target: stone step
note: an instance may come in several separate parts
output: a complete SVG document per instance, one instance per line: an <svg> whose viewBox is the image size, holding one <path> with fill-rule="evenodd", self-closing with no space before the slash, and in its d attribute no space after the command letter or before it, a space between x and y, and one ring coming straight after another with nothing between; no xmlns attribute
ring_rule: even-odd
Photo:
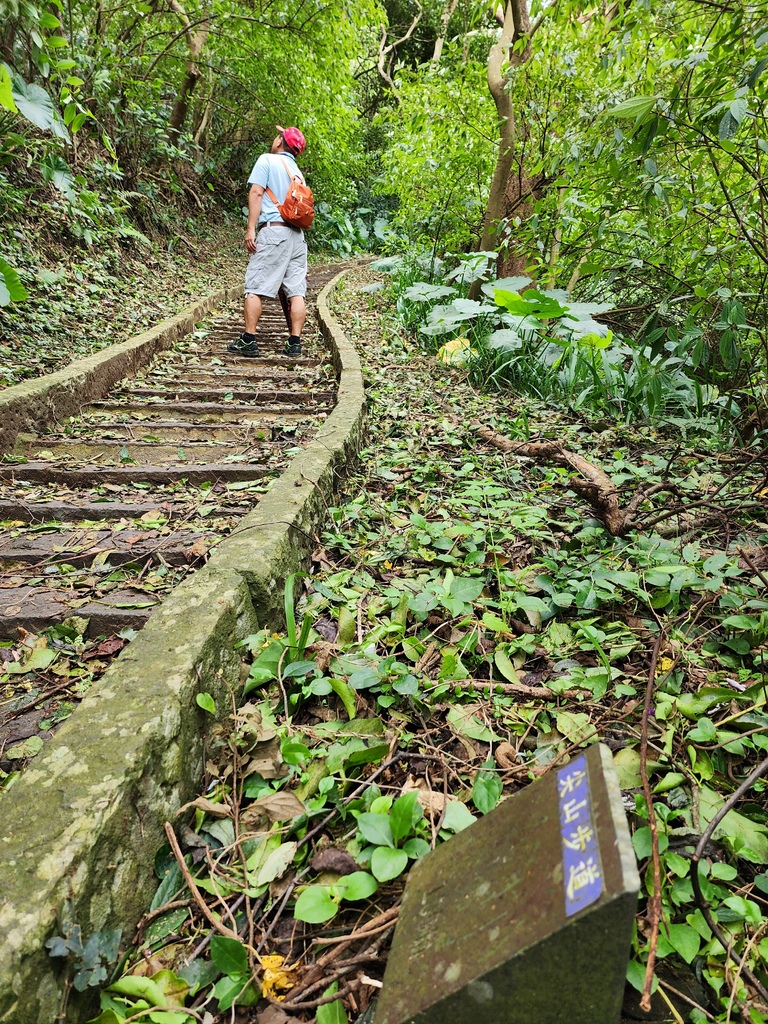
<svg viewBox="0 0 768 1024"><path fill-rule="evenodd" d="M230 441L245 444L257 441L269 441L277 439L286 431L290 432L299 426L322 422L328 415L324 412L313 414L303 411L277 413L249 423L196 423L181 421L142 420L133 422L102 420L95 423L69 426L66 433L45 434L33 439L39 443L87 440L119 441L124 442L159 441L183 443L196 442ZM21 441L32 441L33 437L26 435Z"/></svg>
<svg viewBox="0 0 768 1024"><path fill-rule="evenodd" d="M301 373L272 371L259 373L257 377L245 369L241 372L233 372L215 366L181 363L172 367L173 373L169 373L165 367L152 370L133 378L137 386L151 386L162 385L170 379L178 379L183 375L184 381L196 386L210 385L214 388L225 385L230 386L246 387L255 384L263 388L270 386L282 390L292 390L296 387L325 385L331 384L331 379L323 380L322 376L311 369Z"/></svg>
<svg viewBox="0 0 768 1024"><path fill-rule="evenodd" d="M144 563L158 554L167 565L189 565L199 561L207 549L207 542L213 538L212 534L195 531L181 531L165 535L156 530L143 530L128 528L118 531L81 528L68 530L28 534L0 541L0 562L7 566L67 563L75 566L88 565L98 556L108 552L107 564L114 566L129 563Z"/></svg>
<svg viewBox="0 0 768 1024"><path fill-rule="evenodd" d="M107 595L80 603L89 594L71 590L64 591L25 586L0 590L0 639L11 640L18 638L20 628L36 634L72 615L90 619L88 634L90 638L116 633L127 628L141 630L159 600L145 592L128 589L112 591Z"/></svg>
<svg viewBox="0 0 768 1024"><path fill-rule="evenodd" d="M301 356L297 357L278 356L276 357L265 355L254 357L237 356L227 352L222 339L221 347L200 348L199 354L201 358L212 357L218 358L226 365L236 365L242 367L248 365L259 367L281 366L286 368L299 367L315 367L321 365L321 360L316 357ZM260 348L267 352L267 347L259 343Z"/></svg>
<svg viewBox="0 0 768 1024"><path fill-rule="evenodd" d="M187 381L175 386L171 384L164 387L129 386L111 391L112 401L136 397L143 399L155 399L162 400L171 396L178 401L223 404L233 402L301 402L307 396L318 401L329 400L316 398L329 392L314 392L303 389L265 391L257 385L261 383L256 381L253 388L196 388L187 386Z"/></svg>
<svg viewBox="0 0 768 1024"><path fill-rule="evenodd" d="M97 464L101 466L149 465L156 466L171 465L175 466L211 464L230 456L239 455L247 456L246 462L250 463L267 459L275 452L274 443L254 439L252 443L239 443L233 438L217 443L195 442L180 442L176 445L134 440L118 441L101 441L62 439L44 439L34 442L26 442L14 448L13 455L26 457L30 461L47 461L70 464L76 463Z"/></svg>
<svg viewBox="0 0 768 1024"><path fill-rule="evenodd" d="M189 504L161 502L140 504L115 501L91 502L81 500L77 501L52 500L48 501L28 501L8 499L0 499L0 522L48 523L52 522L111 521L140 519L145 514L159 512L170 521L176 516L189 514ZM242 505L231 511L236 514L245 510Z"/></svg>
<svg viewBox="0 0 768 1024"><path fill-rule="evenodd" d="M151 404L142 404L126 402L100 401L88 407L83 414L92 422L104 422L114 416L134 417L146 425L153 423L153 417L169 418L177 416L182 419L193 416L199 424L219 424L230 423L257 424L269 415L281 418L290 413L306 418L316 413L316 408L309 402L294 404L257 406L232 403L219 406L204 403L162 402Z"/></svg>
<svg viewBox="0 0 768 1024"><path fill-rule="evenodd" d="M0 466L0 480L36 482L50 484L59 484L71 487L85 487L104 482L121 483L145 482L164 483L185 480L192 483L258 480L269 475L271 469L263 465L222 463L157 467L149 466L85 466L75 469L68 469L42 462L33 462L24 464Z"/></svg>

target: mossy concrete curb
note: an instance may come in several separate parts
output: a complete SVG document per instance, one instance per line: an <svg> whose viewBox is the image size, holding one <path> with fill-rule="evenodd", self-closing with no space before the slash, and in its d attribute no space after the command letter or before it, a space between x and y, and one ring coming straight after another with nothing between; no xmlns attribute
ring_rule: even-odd
<svg viewBox="0 0 768 1024"><path fill-rule="evenodd" d="M195 323L218 305L240 294L242 288L223 289L192 305L174 317L143 333L69 365L57 372L7 388L0 392L0 452L10 451L21 431L31 431L79 412L84 405L100 398L120 379L135 372L158 352L170 347L174 341L193 330Z"/></svg>
<svg viewBox="0 0 768 1024"><path fill-rule="evenodd" d="M364 395L358 357L328 310L327 298L338 277L318 297L319 320L332 348L339 373L339 402L312 443L293 462L235 534L223 542L209 563L174 590L12 789L0 799L0 1020L5 1024L54 1024L67 980L62 961L49 958L44 942L68 924L79 924L85 937L96 931L122 927L127 938L146 909L156 886L153 870L155 853L162 843L164 821L174 821L178 807L196 794L203 771L203 738L207 714L196 705L196 693L210 692L223 712L229 707L229 688L238 684L241 660L234 646L261 624L278 624L285 575L306 566L306 558L340 472L357 452L363 431ZM67 1019L81 1024L90 1014L94 992L71 994Z"/></svg>

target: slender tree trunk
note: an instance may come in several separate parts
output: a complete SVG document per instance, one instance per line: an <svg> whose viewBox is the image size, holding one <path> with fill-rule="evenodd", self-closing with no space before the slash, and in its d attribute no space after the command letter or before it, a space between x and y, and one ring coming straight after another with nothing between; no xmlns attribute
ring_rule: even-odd
<svg viewBox="0 0 768 1024"><path fill-rule="evenodd" d="M488 60L488 86L497 110L500 136L498 156L491 183L479 249L485 251L499 249L499 234L509 216L515 211L519 217L530 213L525 201L535 196L539 182L530 180L525 174L521 159L517 158L517 130L513 102L507 87L505 63L514 68L520 67L531 58L531 38L541 23L541 15L533 25L530 19L527 0L506 0L506 7L494 9L495 16L502 28L500 37L490 50ZM504 257L502 264L506 273L523 273L527 261L524 255L518 252ZM471 296L478 297L481 282L476 282L470 291ZM517 161L517 175L512 174ZM523 39L522 47L515 47Z"/></svg>
<svg viewBox="0 0 768 1024"><path fill-rule="evenodd" d="M169 0L171 7L181 20L185 28L185 36L189 52L184 78L170 115L168 126L170 136L177 136L183 128L186 120L192 94L201 75L197 62L205 44L210 30L210 25L207 20L193 28L185 10L178 0Z"/></svg>
<svg viewBox="0 0 768 1024"><path fill-rule="evenodd" d="M441 56L451 17L454 13L458 4L458 0L447 0L442 14L441 21L440 34L436 40L432 58L432 61L436 63L440 61Z"/></svg>
<svg viewBox="0 0 768 1024"><path fill-rule="evenodd" d="M214 99L215 87L212 73L209 74L209 93L202 114L194 132L194 143L199 146L206 140L208 129L212 120L214 105ZM207 144L204 148L207 148Z"/></svg>
<svg viewBox="0 0 768 1024"><path fill-rule="evenodd" d="M547 287L551 289L555 287L557 271L557 265L559 257L562 240L562 216L566 195L566 188L561 186L558 190L557 221L554 229L552 245L551 245L548 263L548 274Z"/></svg>
<svg viewBox="0 0 768 1024"><path fill-rule="evenodd" d="M507 0L503 18L501 35L489 52L487 71L488 87L495 104L499 123L500 139L498 156L491 183L479 249L486 250L496 246L499 221L501 216L506 185L512 166L515 144L515 128L514 111L511 97L506 88L506 77L503 70L504 64L509 58L509 51L515 39L515 20L512 0Z"/></svg>

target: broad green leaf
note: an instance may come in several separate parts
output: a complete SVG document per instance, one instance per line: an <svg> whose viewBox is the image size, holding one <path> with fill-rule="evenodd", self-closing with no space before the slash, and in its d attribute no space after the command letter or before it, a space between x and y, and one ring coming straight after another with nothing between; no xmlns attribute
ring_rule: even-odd
<svg viewBox="0 0 768 1024"><path fill-rule="evenodd" d="M643 118L652 110L656 102L656 98L647 96L637 96L626 99L615 106L605 111L606 116L624 118Z"/></svg>
<svg viewBox="0 0 768 1024"><path fill-rule="evenodd" d="M236 1003L240 1006L250 1006L257 1002L260 997L260 993L248 980L248 976L238 977L223 976L214 987L213 992L218 1001L218 1006L221 1011L228 1010Z"/></svg>
<svg viewBox="0 0 768 1024"><path fill-rule="evenodd" d="M297 842L284 842L276 849L271 852L259 871L256 880L256 886L262 886L282 877L292 862L298 847Z"/></svg>
<svg viewBox="0 0 768 1024"><path fill-rule="evenodd" d="M455 577L452 581L450 587L450 595L463 603L470 604L477 600L485 586L485 580L474 577Z"/></svg>
<svg viewBox="0 0 768 1024"><path fill-rule="evenodd" d="M768 829L766 825L755 822L738 812L731 809L724 817L715 830L713 838L722 838L737 856L754 863L764 864L768 863ZM701 786L699 808L702 821L707 825L723 805L725 801L718 793L706 786Z"/></svg>
<svg viewBox="0 0 768 1024"><path fill-rule="evenodd" d="M152 975L151 980L159 986L165 996L165 1005L172 1007L182 1007L189 992L189 986L187 982L172 971L167 969L164 969Z"/></svg>
<svg viewBox="0 0 768 1024"><path fill-rule="evenodd" d="M392 831L389 815L365 812L358 815L357 822L358 829L365 840L377 846L394 847L395 843Z"/></svg>
<svg viewBox="0 0 768 1024"><path fill-rule="evenodd" d="M17 109L12 90L11 77L8 67L4 63L0 63L0 106L10 111L15 113Z"/></svg>
<svg viewBox="0 0 768 1024"><path fill-rule="evenodd" d="M130 997L134 999L142 998L147 1000L149 1006L165 1006L166 1002L164 993L160 986L149 978L130 975L122 978L110 985L107 991Z"/></svg>
<svg viewBox="0 0 768 1024"><path fill-rule="evenodd" d="M630 960L627 967L626 977L628 982L639 992L643 993L645 978L645 965L633 960ZM656 991L658 987L658 978L654 972L652 986L652 992Z"/></svg>
<svg viewBox="0 0 768 1024"><path fill-rule="evenodd" d="M319 885L310 885L299 895L294 908L294 918L312 924L321 923L330 920L335 916L339 909L338 902L331 898L329 886Z"/></svg>
<svg viewBox="0 0 768 1024"><path fill-rule="evenodd" d="M652 834L649 826L643 826L635 830L632 836L632 842L638 860L644 860L650 857L652 852ZM659 853L663 853L668 849L669 843L668 836L660 831L658 838Z"/></svg>
<svg viewBox="0 0 768 1024"><path fill-rule="evenodd" d="M721 625L727 629L737 629L750 631L754 631L760 627L760 619L754 616L740 614L738 615L729 616L722 621Z"/></svg>
<svg viewBox="0 0 768 1024"><path fill-rule="evenodd" d="M196 694L196 703L204 710L214 715L216 710L214 700L210 693L205 692Z"/></svg>
<svg viewBox="0 0 768 1024"><path fill-rule="evenodd" d="M378 884L373 875L364 871L357 871L347 875L342 876L337 884L337 888L343 890L343 899L350 901L355 901L369 898L378 890Z"/></svg>
<svg viewBox="0 0 768 1024"><path fill-rule="evenodd" d="M717 739L717 731L713 722L707 718L700 718L697 723L696 727L690 730L687 735L688 739L696 743L714 743Z"/></svg>
<svg viewBox="0 0 768 1024"><path fill-rule="evenodd" d="M244 688L244 695L254 688L277 677L278 666L287 646L286 641L277 639L272 641L267 648L258 655L254 661Z"/></svg>
<svg viewBox="0 0 768 1024"><path fill-rule="evenodd" d="M679 924L671 924L668 928L668 940L670 944L689 965L698 953L701 942L701 937L694 929L687 925Z"/></svg>
<svg viewBox="0 0 768 1024"><path fill-rule="evenodd" d="M387 847L380 846L375 849L371 858L371 870L376 879L380 882L386 882L399 876L408 864L408 854L403 850L394 849Z"/></svg>
<svg viewBox="0 0 768 1024"><path fill-rule="evenodd" d="M510 633L509 627L503 619L496 615L490 612L485 612L482 617L483 625L495 632L500 633Z"/></svg>
<svg viewBox="0 0 768 1024"><path fill-rule="evenodd" d="M28 297L28 292L21 283L19 276L16 270L0 257L0 306L4 306L12 302L22 301Z"/></svg>
<svg viewBox="0 0 768 1024"><path fill-rule="evenodd" d="M315 1020L317 1024L348 1024L348 1018L341 1000L335 1000L331 1002L321 1004L317 1009ZM335 994L338 990L338 982L335 982L323 992L323 997L327 997Z"/></svg>
<svg viewBox="0 0 768 1024"><path fill-rule="evenodd" d="M196 1020L183 1010L159 1010L148 1013L148 1019L155 1024L191 1024Z"/></svg>
<svg viewBox="0 0 768 1024"><path fill-rule="evenodd" d="M286 764L293 765L302 765L311 755L311 751L305 744L297 740L286 738L281 745L281 757Z"/></svg>
<svg viewBox="0 0 768 1024"><path fill-rule="evenodd" d="M417 282L406 290L404 294L406 298L412 301L425 302L447 297L456 294L456 289L450 286L439 285L435 285L424 282Z"/></svg>
<svg viewBox="0 0 768 1024"><path fill-rule="evenodd" d="M248 953L243 944L237 940L225 936L215 935L210 942L211 958L215 965L222 973L232 977L242 977L247 975L249 970Z"/></svg>
<svg viewBox="0 0 768 1024"><path fill-rule="evenodd" d="M405 842L402 848L407 854L409 858L416 860L420 859L432 850L430 845L425 839L418 837L413 837Z"/></svg>
<svg viewBox="0 0 768 1024"><path fill-rule="evenodd" d="M511 660L505 651L499 646L494 653L494 662L495 666L503 677L510 682L519 683L519 676Z"/></svg>
<svg viewBox="0 0 768 1024"><path fill-rule="evenodd" d="M396 847L411 833L415 825L423 816L423 810L418 801L418 792L414 790L401 796L394 802L389 817L392 836Z"/></svg>
<svg viewBox="0 0 768 1024"><path fill-rule="evenodd" d="M340 678L329 678L332 691L336 693L341 700L349 719L353 721L356 711L356 697L355 692L348 682Z"/></svg>
<svg viewBox="0 0 768 1024"><path fill-rule="evenodd" d="M570 743L578 745L586 745L597 741L600 737L591 721L590 716L584 713L562 711L556 717L557 730L562 733Z"/></svg>
<svg viewBox="0 0 768 1024"><path fill-rule="evenodd" d="M14 82L13 93L18 111L31 122L43 130L53 131L56 121L53 103L47 92L39 86L33 83L27 83L17 78Z"/></svg>
<svg viewBox="0 0 768 1024"><path fill-rule="evenodd" d="M459 800L453 799L449 799L446 805L445 812L440 829L455 833L462 831L469 826L476 820L464 803Z"/></svg>
<svg viewBox="0 0 768 1024"><path fill-rule="evenodd" d="M458 734L483 742L489 743L493 741L493 735L490 729L482 723L478 717L473 714L471 707L463 706L454 706L447 712L446 719L451 726Z"/></svg>
<svg viewBox="0 0 768 1024"><path fill-rule="evenodd" d="M501 797L503 790L503 785L499 776L493 772L481 771L475 775L472 791L472 801L479 812L484 815L488 813L496 807Z"/></svg>

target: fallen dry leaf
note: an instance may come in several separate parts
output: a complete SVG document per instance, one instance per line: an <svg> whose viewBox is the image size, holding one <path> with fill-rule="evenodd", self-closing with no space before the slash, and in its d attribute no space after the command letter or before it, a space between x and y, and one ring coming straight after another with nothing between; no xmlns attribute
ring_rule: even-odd
<svg viewBox="0 0 768 1024"><path fill-rule="evenodd" d="M179 815L191 808L201 810L210 815L216 817L231 817L232 812L230 807L225 804L213 802L204 797L198 797L193 801L189 802L180 808L176 815Z"/></svg>
<svg viewBox="0 0 768 1024"><path fill-rule="evenodd" d="M260 798L252 803L246 812L257 809L267 816L272 822L288 821L306 812L304 806L298 798L291 791L280 791Z"/></svg>

